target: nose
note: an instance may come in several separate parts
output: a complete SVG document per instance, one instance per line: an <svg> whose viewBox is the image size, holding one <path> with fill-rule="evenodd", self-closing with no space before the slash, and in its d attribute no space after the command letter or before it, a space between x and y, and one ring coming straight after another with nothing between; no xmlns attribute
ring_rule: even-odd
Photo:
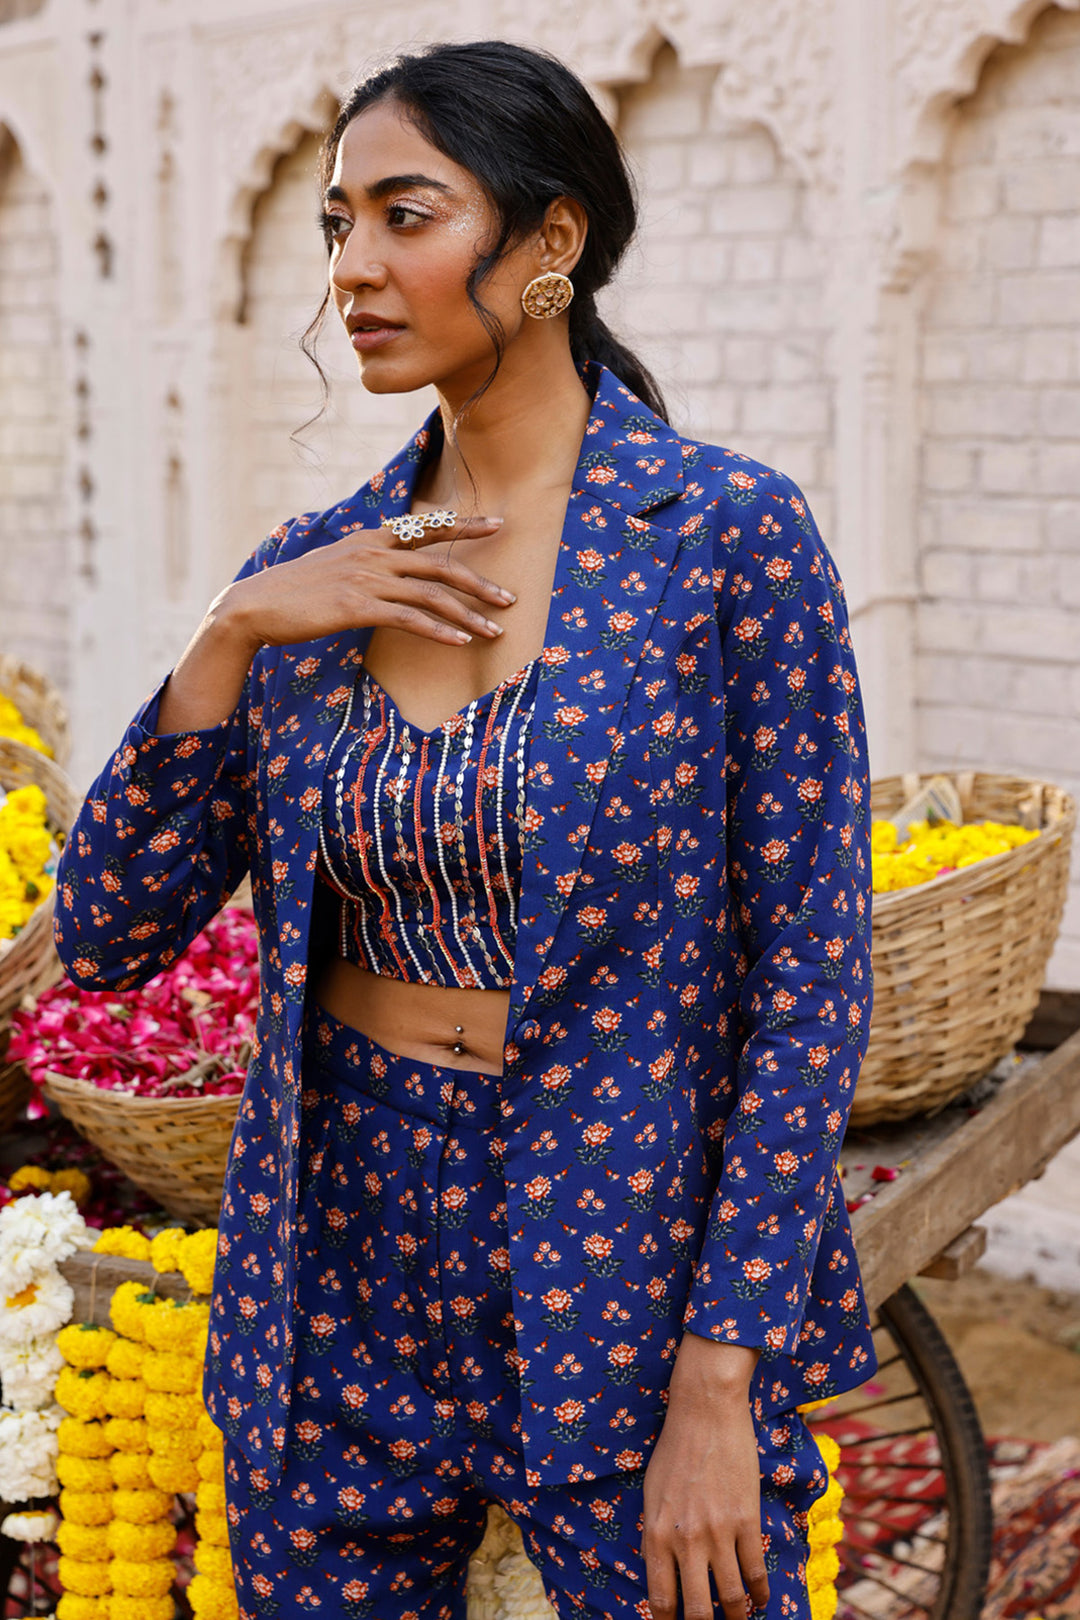
<svg viewBox="0 0 1080 1620"><path fill-rule="evenodd" d="M374 251L370 235L364 231L362 223L357 221L348 233L336 258L331 262L330 275L331 287L341 293L351 293L362 287L380 288L386 284L387 273L385 265Z"/></svg>

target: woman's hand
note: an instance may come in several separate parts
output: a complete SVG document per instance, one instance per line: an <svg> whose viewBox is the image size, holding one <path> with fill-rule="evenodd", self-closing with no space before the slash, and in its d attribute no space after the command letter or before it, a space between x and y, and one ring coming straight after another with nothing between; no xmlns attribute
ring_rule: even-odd
<svg viewBox="0 0 1080 1620"><path fill-rule="evenodd" d="M305 642L345 630L384 624L435 641L464 644L475 634L494 638L502 628L474 606L505 607L515 600L514 595L477 573L435 541L457 538L483 538L497 532L501 519L476 518L453 531L429 530L416 550L401 546L389 529L357 529L337 541L232 583L215 602L212 609L216 622L255 652L261 646ZM472 599L463 603L455 590Z"/></svg>
<svg viewBox="0 0 1080 1620"><path fill-rule="evenodd" d="M644 1531L641 1550L647 1570L648 1596L654 1620L674 1620L681 1585L684 1620L714 1620L709 1578L711 1569L726 1620L746 1620L748 1594L754 1607L765 1607L769 1594L761 1537L759 1453L747 1394L758 1351L686 1333L681 1341L671 1381L667 1414L644 1479Z"/></svg>

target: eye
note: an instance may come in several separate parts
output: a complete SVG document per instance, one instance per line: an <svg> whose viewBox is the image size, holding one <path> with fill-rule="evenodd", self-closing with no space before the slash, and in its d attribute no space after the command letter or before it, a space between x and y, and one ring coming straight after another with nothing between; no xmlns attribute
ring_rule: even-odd
<svg viewBox="0 0 1080 1620"><path fill-rule="evenodd" d="M388 223L394 226L413 226L417 223L426 223L431 216L416 208L403 203L393 203L388 206L386 213Z"/></svg>
<svg viewBox="0 0 1080 1620"><path fill-rule="evenodd" d="M351 221L345 216L321 211L318 216L318 223L327 241L331 242L340 238L344 233L342 228L351 229Z"/></svg>

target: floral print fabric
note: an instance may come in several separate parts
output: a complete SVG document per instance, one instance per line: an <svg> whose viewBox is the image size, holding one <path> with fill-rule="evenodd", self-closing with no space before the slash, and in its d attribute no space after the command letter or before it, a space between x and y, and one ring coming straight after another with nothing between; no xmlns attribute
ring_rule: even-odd
<svg viewBox="0 0 1080 1620"><path fill-rule="evenodd" d="M521 1443L530 1485L605 1477L628 1444L645 1452L658 1434L671 1366L683 1329L762 1348L751 1392L757 1419L858 1384L874 1370L872 1341L836 1162L871 1013L869 791L864 722L842 586L800 490L782 474L731 449L689 442L653 415L602 366L585 373L593 401L560 541L531 732L514 975L504 1057L502 1130L515 1336L524 1371ZM173 737L154 734L159 687L138 712L82 807L60 861L55 927L59 953L76 981L97 989L141 983L179 954L250 869L261 947L262 1000L251 1065L232 1145L221 1215L205 1393L212 1414L252 1461L272 1472L283 1464L293 1382L303 1009L308 978L335 947L335 914L315 876L325 757L362 663L366 630L258 652L235 714L218 726ZM418 473L441 431L434 417L390 465L346 503L285 525L253 553L242 573L276 565L409 508ZM584 1409L570 1424L555 1416L571 1398Z"/></svg>
<svg viewBox="0 0 1080 1620"><path fill-rule="evenodd" d="M520 1365L515 1340L500 1126L502 1082L492 1076L416 1062L388 1052L308 1002L301 1112L296 1381L283 1473L275 1483L232 1442L226 1444L226 1493L234 1569L243 1620L279 1619L319 1611L356 1620L464 1620L466 1562L483 1537L488 1501L498 1501L518 1520L557 1613L583 1620L647 1618L645 1569L639 1554L644 1454L628 1446L604 1481L540 1489L528 1483L521 1453ZM815 1444L796 1413L786 1412L759 1428L763 1496L762 1527L770 1584L770 1620L808 1620L806 1514L827 1481ZM572 1396L558 1421L575 1423Z"/></svg>

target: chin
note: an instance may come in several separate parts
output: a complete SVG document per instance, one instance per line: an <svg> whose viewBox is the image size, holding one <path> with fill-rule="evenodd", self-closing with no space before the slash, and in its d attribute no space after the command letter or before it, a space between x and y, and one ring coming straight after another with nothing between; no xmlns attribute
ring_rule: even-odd
<svg viewBox="0 0 1080 1620"><path fill-rule="evenodd" d="M430 374L414 367L375 363L368 359L359 365L359 378L365 390L373 394L393 394L417 391L427 386L432 380Z"/></svg>

